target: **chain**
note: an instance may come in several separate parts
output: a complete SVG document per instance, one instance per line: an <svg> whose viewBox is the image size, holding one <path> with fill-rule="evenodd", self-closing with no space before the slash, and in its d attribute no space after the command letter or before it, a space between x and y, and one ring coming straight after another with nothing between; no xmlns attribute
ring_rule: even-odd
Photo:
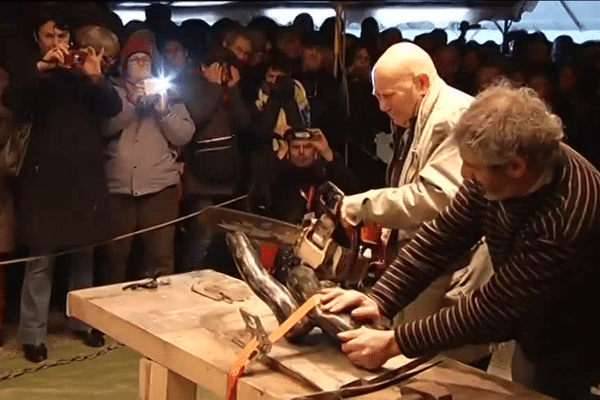
<svg viewBox="0 0 600 400"><path fill-rule="evenodd" d="M44 362L34 367L29 367L19 370L12 371L0 376L0 382L6 381L23 375L40 371L51 368L52 367L70 364L77 361L91 360L123 346L124 345L118 343L105 346L98 351L85 354L81 354L68 359L61 359Z"/></svg>

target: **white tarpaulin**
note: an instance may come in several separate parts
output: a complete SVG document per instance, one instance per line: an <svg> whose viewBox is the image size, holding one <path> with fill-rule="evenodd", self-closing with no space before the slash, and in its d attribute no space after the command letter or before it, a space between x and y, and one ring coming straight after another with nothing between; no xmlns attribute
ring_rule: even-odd
<svg viewBox="0 0 600 400"><path fill-rule="evenodd" d="M461 21L480 22L481 29L469 31L467 38L482 42L487 40L502 41L502 34L499 27L504 28L504 19L515 19L510 29L525 29L529 31L543 31L551 40L562 34L568 34L578 42L586 40L600 40L600 1L460 1L450 2L420 1L360 1L342 2L346 13L347 32L360 36L360 24L364 18L372 16L379 22L381 30L391 27L398 27L408 39L440 27L448 32L450 41L459 35L458 26ZM211 24L224 17L228 17L245 24L253 17L263 15L270 17L283 26L290 24L297 15L304 12L311 14L317 29L326 18L335 16L335 2L320 1L314 2L289 1L283 2L201 1L170 2L173 10L173 21L178 23L190 18L200 18ZM143 8L151 2L124 2L115 4L115 10L126 24L130 20L145 20Z"/></svg>

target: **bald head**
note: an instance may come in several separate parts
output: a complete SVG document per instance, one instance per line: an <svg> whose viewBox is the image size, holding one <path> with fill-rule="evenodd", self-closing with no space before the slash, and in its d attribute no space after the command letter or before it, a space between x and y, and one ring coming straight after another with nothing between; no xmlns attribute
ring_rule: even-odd
<svg viewBox="0 0 600 400"><path fill-rule="evenodd" d="M427 53L419 47L411 43L401 42L393 45L383 53L373 68L373 91L379 102L381 110L387 113L396 125L408 127L412 119L416 117L421 103L438 77L433 61Z"/></svg>
<svg viewBox="0 0 600 400"><path fill-rule="evenodd" d="M384 52L374 66L373 73L379 75L385 75L391 78L396 77L402 77L407 75L416 76L424 74L429 77L430 82L434 81L437 76L437 72L431 57L422 49L418 46L414 44L406 42L402 42L393 45Z"/></svg>

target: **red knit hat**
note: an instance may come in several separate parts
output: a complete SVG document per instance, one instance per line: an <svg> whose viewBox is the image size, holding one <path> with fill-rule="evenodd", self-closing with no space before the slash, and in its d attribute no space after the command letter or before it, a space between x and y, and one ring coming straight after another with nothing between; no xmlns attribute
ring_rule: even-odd
<svg viewBox="0 0 600 400"><path fill-rule="evenodd" d="M129 57L136 53L145 53L150 57L153 64L155 61L155 56L157 52L153 33L149 30L143 29L132 34L122 49L120 59L122 73L126 68L126 64Z"/></svg>

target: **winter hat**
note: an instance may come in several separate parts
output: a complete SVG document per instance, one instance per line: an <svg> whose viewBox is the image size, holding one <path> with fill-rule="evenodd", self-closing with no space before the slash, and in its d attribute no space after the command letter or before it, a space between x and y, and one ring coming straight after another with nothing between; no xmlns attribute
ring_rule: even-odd
<svg viewBox="0 0 600 400"><path fill-rule="evenodd" d="M128 58L135 53L144 53L150 56L153 65L155 65L157 52L154 33L147 29L143 29L137 31L131 35L121 50L121 73L125 71Z"/></svg>

